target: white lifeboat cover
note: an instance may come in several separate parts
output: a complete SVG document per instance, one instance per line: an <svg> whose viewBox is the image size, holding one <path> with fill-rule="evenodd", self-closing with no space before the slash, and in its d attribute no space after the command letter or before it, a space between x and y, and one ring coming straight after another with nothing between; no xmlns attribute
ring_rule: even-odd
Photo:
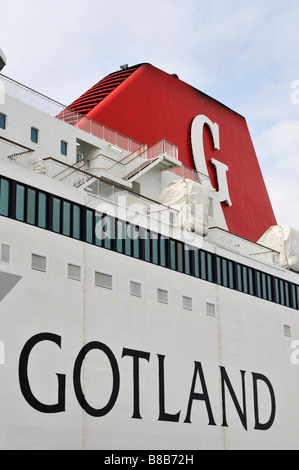
<svg viewBox="0 0 299 470"><path fill-rule="evenodd" d="M31 160L32 170L37 173L44 174L46 173L46 167L45 163L38 155L34 154L31 156Z"/></svg>
<svg viewBox="0 0 299 470"><path fill-rule="evenodd" d="M268 247L279 252L280 254L280 262L282 266L286 268L294 271L299 272L299 231L287 225L276 225L269 228L261 238L259 239L258 243Z"/></svg>
<svg viewBox="0 0 299 470"><path fill-rule="evenodd" d="M163 204L174 208L180 211L180 219L179 223L181 228L197 233L204 236L208 234L208 218L209 198L208 200L209 189L203 186L198 183L188 179L182 179L171 182L162 192L159 197L159 201Z"/></svg>

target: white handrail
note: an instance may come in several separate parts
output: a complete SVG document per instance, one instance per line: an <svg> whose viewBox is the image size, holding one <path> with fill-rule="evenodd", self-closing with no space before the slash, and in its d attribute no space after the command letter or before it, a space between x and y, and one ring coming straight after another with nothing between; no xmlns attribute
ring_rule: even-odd
<svg viewBox="0 0 299 470"><path fill-rule="evenodd" d="M6 94L32 107L59 119L67 123L77 127L89 133L123 149L130 152L133 152L139 148L142 144L100 123L74 111L66 106L34 90L23 85L4 75L0 74L0 89L2 94Z"/></svg>

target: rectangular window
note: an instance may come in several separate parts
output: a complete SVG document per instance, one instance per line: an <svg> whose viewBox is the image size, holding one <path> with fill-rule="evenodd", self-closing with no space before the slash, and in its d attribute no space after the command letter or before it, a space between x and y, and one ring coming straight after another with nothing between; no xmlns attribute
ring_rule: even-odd
<svg viewBox="0 0 299 470"><path fill-rule="evenodd" d="M187 274L191 274L191 261L190 263L191 257L191 247L190 247L186 245L184 247L184 272Z"/></svg>
<svg viewBox="0 0 299 470"><path fill-rule="evenodd" d="M123 221L119 220L117 220L116 227L116 248L117 252L122 253L123 253L123 249L125 234L125 224Z"/></svg>
<svg viewBox="0 0 299 470"><path fill-rule="evenodd" d="M31 267L34 271L35 270L43 272L47 272L46 271L47 260L45 256L38 255L36 254L32 254L31 261Z"/></svg>
<svg viewBox="0 0 299 470"><path fill-rule="evenodd" d="M67 142L66 142L62 140L61 141L61 153L63 156L67 156L67 144L68 146Z"/></svg>
<svg viewBox="0 0 299 470"><path fill-rule="evenodd" d="M47 204L47 197L45 193L39 192L38 197L38 226L42 228L46 228L47 216L47 207L46 202Z"/></svg>
<svg viewBox="0 0 299 470"><path fill-rule="evenodd" d="M2 113L0 113L0 129L1 129L5 130L6 128L6 115Z"/></svg>
<svg viewBox="0 0 299 470"><path fill-rule="evenodd" d="M9 210L9 193L10 185L9 181L3 178L1 178L0 185L0 215L8 216Z"/></svg>
<svg viewBox="0 0 299 470"><path fill-rule="evenodd" d="M95 242L97 246L102 246L103 240L103 216L101 213L97 212L96 211L95 220Z"/></svg>
<svg viewBox="0 0 299 470"><path fill-rule="evenodd" d="M144 257L145 261L151 261L151 245L150 232L147 230L145 230L143 236L144 234Z"/></svg>
<svg viewBox="0 0 299 470"><path fill-rule="evenodd" d="M229 262L226 258L222 259L222 284L224 287L228 287L229 285L229 275L228 270Z"/></svg>
<svg viewBox="0 0 299 470"><path fill-rule="evenodd" d="M107 215L105 215L102 219L101 223L102 229L103 242L103 246L108 249L111 249L111 247L113 236L113 223L114 219Z"/></svg>
<svg viewBox="0 0 299 470"><path fill-rule="evenodd" d="M158 287L157 292L157 301L160 303L168 304L168 292L167 290L159 289Z"/></svg>
<svg viewBox="0 0 299 470"><path fill-rule="evenodd" d="M25 196L25 188L23 185L17 184L16 191L16 219L22 221L24 221L24 216Z"/></svg>
<svg viewBox="0 0 299 470"><path fill-rule="evenodd" d="M80 266L69 263L67 265L67 275L68 279L79 281L81 280L81 268Z"/></svg>
<svg viewBox="0 0 299 470"><path fill-rule="evenodd" d="M252 268L248 268L248 290L250 295L254 295L254 272Z"/></svg>
<svg viewBox="0 0 299 470"><path fill-rule="evenodd" d="M262 291L261 278L261 274L258 270L256 273L256 282L257 296L261 298L262 296Z"/></svg>
<svg viewBox="0 0 299 470"><path fill-rule="evenodd" d="M242 271L241 266L242 265L238 264L236 266L236 276L237 290L241 292L242 290Z"/></svg>
<svg viewBox="0 0 299 470"><path fill-rule="evenodd" d="M32 142L37 144L38 142L38 132L39 132L37 128L31 127L31 140Z"/></svg>
<svg viewBox="0 0 299 470"><path fill-rule="evenodd" d="M289 282L287 281L284 282L285 288L285 302L287 307L290 307L290 295Z"/></svg>
<svg viewBox="0 0 299 470"><path fill-rule="evenodd" d="M281 305L285 305L285 296L284 285L284 281L280 279L279 281L280 291L280 301Z"/></svg>
<svg viewBox="0 0 299 470"><path fill-rule="evenodd" d="M131 281L130 282L130 295L141 298L141 284L137 282Z"/></svg>
<svg viewBox="0 0 299 470"><path fill-rule="evenodd" d="M222 261L222 284L224 287L228 287L228 283L227 266L227 260L223 258Z"/></svg>
<svg viewBox="0 0 299 470"><path fill-rule="evenodd" d="M220 259L217 255L216 260L216 274L217 284L220 285L222 284L222 276L221 261L221 257Z"/></svg>
<svg viewBox="0 0 299 470"><path fill-rule="evenodd" d="M275 278L274 281L274 287L275 297L275 301L276 303L280 303L280 297L279 286L279 282L277 278Z"/></svg>
<svg viewBox="0 0 299 470"><path fill-rule="evenodd" d="M170 240L170 268L173 270L177 269L176 268L176 244L175 240Z"/></svg>
<svg viewBox="0 0 299 470"><path fill-rule="evenodd" d="M61 203L60 199L54 197L53 200L53 231L59 233L60 233L60 221L61 207Z"/></svg>
<svg viewBox="0 0 299 470"><path fill-rule="evenodd" d="M296 286L297 296L297 308L299 311L299 286Z"/></svg>
<svg viewBox="0 0 299 470"><path fill-rule="evenodd" d="M62 229L62 233L67 236L70 236L71 232L71 203L66 201L63 201L63 216Z"/></svg>
<svg viewBox="0 0 299 470"><path fill-rule="evenodd" d="M249 289L248 288L248 270L246 266L242 266L243 288L242 292L247 293L248 293Z"/></svg>
<svg viewBox="0 0 299 470"><path fill-rule="evenodd" d="M139 258L140 256L140 252L139 227L135 226L134 228L133 226L133 255L135 258Z"/></svg>
<svg viewBox="0 0 299 470"><path fill-rule="evenodd" d="M197 250L195 250L193 255L194 263L194 273L195 277L199 278L200 276L200 264L199 260L200 252Z"/></svg>
<svg viewBox="0 0 299 470"><path fill-rule="evenodd" d="M111 275L104 273L99 272L95 272L95 284L96 286L111 290L112 290L112 275Z"/></svg>
<svg viewBox="0 0 299 470"><path fill-rule="evenodd" d="M229 260L228 263L228 287L234 289L234 264L233 262Z"/></svg>
<svg viewBox="0 0 299 470"><path fill-rule="evenodd" d="M177 242L177 270L182 273L184 268L183 251L183 245L181 242Z"/></svg>
<svg viewBox="0 0 299 470"><path fill-rule="evenodd" d="M184 296L182 297L182 301L183 309L185 309L191 311L192 311L192 298L190 297Z"/></svg>
<svg viewBox="0 0 299 470"><path fill-rule="evenodd" d="M292 303L292 307L296 309L298 308L297 302L296 289L294 284L291 284L291 293Z"/></svg>
<svg viewBox="0 0 299 470"><path fill-rule="evenodd" d="M93 235L94 231L93 220L93 211L87 209L86 214L86 242L91 243L93 243L94 239Z"/></svg>
<svg viewBox="0 0 299 470"><path fill-rule="evenodd" d="M125 254L131 256L132 252L132 235L133 227L128 223L126 223L125 243Z"/></svg>
<svg viewBox="0 0 299 470"><path fill-rule="evenodd" d="M207 252L206 255L206 260L207 276L207 280L211 282L213 281L213 259L212 254Z"/></svg>
<svg viewBox="0 0 299 470"><path fill-rule="evenodd" d="M266 300L268 299L267 292L267 284L266 275L265 273L261 273L262 292L262 298Z"/></svg>
<svg viewBox="0 0 299 470"><path fill-rule="evenodd" d="M206 253L204 251L200 251L200 275L201 279L206 280Z"/></svg>
<svg viewBox="0 0 299 470"><path fill-rule="evenodd" d="M1 243L0 259L2 263L4 263L8 264L10 261L10 246L6 244Z"/></svg>
<svg viewBox="0 0 299 470"><path fill-rule="evenodd" d="M36 192L34 189L28 188L27 193L27 219L26 219L29 224L35 225L36 209Z"/></svg>
<svg viewBox="0 0 299 470"><path fill-rule="evenodd" d="M296 287L293 283L291 286L292 303L292 305L294 309L298 309L298 302L296 290Z"/></svg>
<svg viewBox="0 0 299 470"><path fill-rule="evenodd" d="M110 234L111 230L111 221L109 216L108 215L104 215L102 218L101 222L103 241L103 246L106 248L110 248L111 242Z"/></svg>
<svg viewBox="0 0 299 470"><path fill-rule="evenodd" d="M154 233L151 233L151 245L152 257L152 261L154 264L158 264L158 243L159 241L158 234Z"/></svg>
<svg viewBox="0 0 299 470"><path fill-rule="evenodd" d="M166 267L167 259L167 239L163 236L161 234L160 239L160 265L164 267Z"/></svg>
<svg viewBox="0 0 299 470"><path fill-rule="evenodd" d="M268 299L269 301L273 301L273 294L272 283L272 279L271 275L268 275L267 273L266 277L267 281L267 285Z"/></svg>
<svg viewBox="0 0 299 470"><path fill-rule="evenodd" d="M80 239L80 222L81 216L80 218L81 212L79 205L73 204L73 217L72 230L72 234L73 238L78 239Z"/></svg>

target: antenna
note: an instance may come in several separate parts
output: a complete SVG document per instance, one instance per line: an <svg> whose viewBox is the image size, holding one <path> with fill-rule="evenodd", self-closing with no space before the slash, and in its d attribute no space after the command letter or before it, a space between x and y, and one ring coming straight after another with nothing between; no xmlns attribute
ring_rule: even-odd
<svg viewBox="0 0 299 470"><path fill-rule="evenodd" d="M120 67L123 71L124 70L128 68L128 64L122 64L124 65L120 65Z"/></svg>
<svg viewBox="0 0 299 470"><path fill-rule="evenodd" d="M0 72L3 69L6 64L6 57L1 49L0 50Z"/></svg>

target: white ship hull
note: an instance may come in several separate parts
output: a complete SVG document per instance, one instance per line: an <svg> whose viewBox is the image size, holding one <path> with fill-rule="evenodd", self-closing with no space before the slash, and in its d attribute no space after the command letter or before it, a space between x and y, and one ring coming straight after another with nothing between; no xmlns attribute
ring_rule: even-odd
<svg viewBox="0 0 299 470"><path fill-rule="evenodd" d="M293 338L299 335L298 311L179 273L97 247L92 246L10 220L4 218L1 225L1 239L11 241L12 262L1 270L21 276L21 280L1 302L1 339L5 347L5 363L1 365L1 447L11 449L21 448L122 449L217 449L296 448L299 406L297 397L298 379L296 365L291 362L290 338L284 337L283 324L291 325ZM32 252L47 255L47 274L29 268ZM112 274L112 290L95 286L95 271ZM67 279L67 260L81 267L83 274L81 281ZM222 383L225 371L228 377L240 407L240 416L227 385ZM141 284L141 297L130 295L130 279ZM157 302L157 288L168 291L168 304ZM83 388L90 410L83 412L78 394ZM182 307L182 296L192 297L192 312ZM207 314L207 303L215 305L215 317ZM90 350L83 361L80 355L83 346ZM74 386L74 369L81 386ZM225 410L221 399L225 393ZM264 425L270 429L254 429ZM254 382L258 386L255 396ZM31 393L26 389L27 380Z"/></svg>

